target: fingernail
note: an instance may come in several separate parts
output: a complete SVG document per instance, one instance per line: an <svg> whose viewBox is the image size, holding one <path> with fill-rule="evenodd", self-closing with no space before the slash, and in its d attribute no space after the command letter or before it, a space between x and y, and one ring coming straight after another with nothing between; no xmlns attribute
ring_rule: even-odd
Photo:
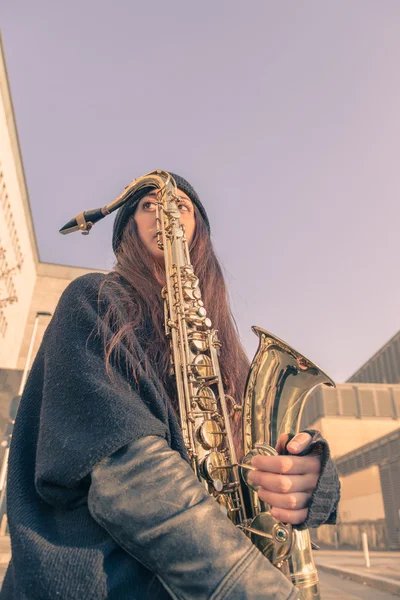
<svg viewBox="0 0 400 600"><path fill-rule="evenodd" d="M250 471L247 476L247 480L249 483L253 483L254 479L253 481L253 473L254 472Z"/></svg>
<svg viewBox="0 0 400 600"><path fill-rule="evenodd" d="M296 442L290 442L290 444L288 446L289 450L292 451L298 451L300 447L298 443Z"/></svg>

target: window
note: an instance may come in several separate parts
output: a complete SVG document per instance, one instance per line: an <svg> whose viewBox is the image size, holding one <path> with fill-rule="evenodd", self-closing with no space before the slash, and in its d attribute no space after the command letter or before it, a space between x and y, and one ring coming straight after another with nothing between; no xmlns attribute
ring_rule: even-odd
<svg viewBox="0 0 400 600"><path fill-rule="evenodd" d="M340 414L344 416L354 416L358 417L358 407L356 393L354 388L338 388L339 398Z"/></svg>
<svg viewBox="0 0 400 600"><path fill-rule="evenodd" d="M400 390L396 389L392 389L396 413L397 418L400 418Z"/></svg>
<svg viewBox="0 0 400 600"><path fill-rule="evenodd" d="M389 388L384 389L379 389L375 390L376 398L377 412L378 416L383 417L393 417L393 411L392 400Z"/></svg>
<svg viewBox="0 0 400 600"><path fill-rule="evenodd" d="M371 390L366 389L362 389L360 392L359 397L361 413L361 416L364 417L376 416L376 409L375 405L374 392Z"/></svg>
<svg viewBox="0 0 400 600"><path fill-rule="evenodd" d="M336 389L324 388L322 391L324 407L325 411L325 415L330 416L335 416L340 415L338 396Z"/></svg>

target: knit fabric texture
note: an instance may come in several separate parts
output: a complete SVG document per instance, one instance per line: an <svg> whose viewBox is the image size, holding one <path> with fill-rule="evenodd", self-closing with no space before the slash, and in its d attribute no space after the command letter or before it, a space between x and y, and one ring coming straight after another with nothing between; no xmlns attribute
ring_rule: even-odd
<svg viewBox="0 0 400 600"><path fill-rule="evenodd" d="M125 203L117 212L113 227L113 231L112 246L115 254L117 253L124 229L133 213L134 213L139 202L153 188L149 187L138 191L128 200ZM189 182L181 176L173 173L169 172L172 177L175 181L178 189L184 192L192 201L198 209L206 225L209 232L210 232L210 225L208 217L204 207L197 193Z"/></svg>

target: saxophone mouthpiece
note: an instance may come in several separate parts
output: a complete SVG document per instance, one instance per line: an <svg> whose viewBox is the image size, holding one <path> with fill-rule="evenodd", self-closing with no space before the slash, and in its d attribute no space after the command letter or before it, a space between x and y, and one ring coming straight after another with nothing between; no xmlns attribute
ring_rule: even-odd
<svg viewBox="0 0 400 600"><path fill-rule="evenodd" d="M66 223L59 231L63 235L71 233L76 231L80 231L84 234L88 234L95 223L104 218L108 213L105 208L92 209L94 210L85 211L80 213L75 217Z"/></svg>

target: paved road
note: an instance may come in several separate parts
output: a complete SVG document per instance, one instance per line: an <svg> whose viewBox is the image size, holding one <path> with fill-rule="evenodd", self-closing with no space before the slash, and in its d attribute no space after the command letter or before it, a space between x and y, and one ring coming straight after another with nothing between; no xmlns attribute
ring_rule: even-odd
<svg viewBox="0 0 400 600"><path fill-rule="evenodd" d="M321 590L321 600L396 600L398 597L372 588L331 574L319 571ZM5 573L6 565L0 565L0 588Z"/></svg>
<svg viewBox="0 0 400 600"><path fill-rule="evenodd" d="M399 597L378 590L368 586L365 586L359 583L345 579L329 573L323 572L320 569L319 574L321 589L321 600L394 600Z"/></svg>

